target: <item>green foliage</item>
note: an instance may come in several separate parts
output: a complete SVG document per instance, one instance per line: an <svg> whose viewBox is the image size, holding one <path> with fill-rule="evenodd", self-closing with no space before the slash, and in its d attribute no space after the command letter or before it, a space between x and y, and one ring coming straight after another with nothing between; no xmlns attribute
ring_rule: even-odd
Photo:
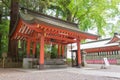
<svg viewBox="0 0 120 80"><path fill-rule="evenodd" d="M7 52L8 46L8 40L9 26L9 22L8 18L9 12L9 7L10 3L9 5L10 1L11 0L4 0L0 1L0 55L1 57L1 53L6 52Z"/></svg>
<svg viewBox="0 0 120 80"><path fill-rule="evenodd" d="M115 11L110 13L112 14L109 15L109 16L113 15L114 18L119 12L117 5L120 3L120 0L59 0L53 4L51 10L55 9L54 10L54 12L56 11L57 18L58 16L62 16L62 19L72 22L78 23L79 25L80 30L85 31L89 31L87 30L94 28L92 29L96 28L97 30L97 34L101 35L105 35L105 31L103 30L107 27L108 23L107 25L107 20L105 20L109 17L108 16L106 12L107 10ZM109 12L111 11L107 11Z"/></svg>
<svg viewBox="0 0 120 80"><path fill-rule="evenodd" d="M2 23L0 23L0 29L1 41L1 45L0 43L1 47L0 53L5 52L7 52L8 46L8 37L9 31L8 33L9 29L9 20L2 20Z"/></svg>
<svg viewBox="0 0 120 80"><path fill-rule="evenodd" d="M53 0L20 0L20 5L23 7L33 10L38 12L45 13L45 10L50 6L51 2L55 1Z"/></svg>
<svg viewBox="0 0 120 80"><path fill-rule="evenodd" d="M72 59L68 58L66 59L67 65L71 66L72 62Z"/></svg>
<svg viewBox="0 0 120 80"><path fill-rule="evenodd" d="M54 45L52 45L51 54L51 58L57 58L57 47Z"/></svg>

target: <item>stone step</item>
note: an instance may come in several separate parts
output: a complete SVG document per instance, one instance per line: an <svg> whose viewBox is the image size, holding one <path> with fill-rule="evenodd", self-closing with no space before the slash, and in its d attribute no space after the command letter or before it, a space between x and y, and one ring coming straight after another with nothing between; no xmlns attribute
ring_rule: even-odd
<svg viewBox="0 0 120 80"><path fill-rule="evenodd" d="M48 65L64 65L65 64L65 60L63 59L48 59L50 60L45 60L45 64Z"/></svg>
<svg viewBox="0 0 120 80"><path fill-rule="evenodd" d="M44 65L44 68L47 69L52 69L55 68L53 69L58 68L67 68L69 66L65 65Z"/></svg>
<svg viewBox="0 0 120 80"><path fill-rule="evenodd" d="M54 69L63 68L67 68L69 66L67 65L44 65L44 68L42 69ZM39 69L39 65L36 65L33 67Z"/></svg>

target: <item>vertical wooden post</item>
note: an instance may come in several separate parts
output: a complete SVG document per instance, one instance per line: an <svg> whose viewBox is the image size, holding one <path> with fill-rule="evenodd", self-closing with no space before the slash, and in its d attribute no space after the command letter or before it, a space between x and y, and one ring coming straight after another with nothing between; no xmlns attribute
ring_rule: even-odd
<svg viewBox="0 0 120 80"><path fill-rule="evenodd" d="M78 67L82 66L81 65L81 57L80 44L80 40L78 40L77 43L77 55Z"/></svg>
<svg viewBox="0 0 120 80"><path fill-rule="evenodd" d="M39 64L39 68L42 69L44 68L44 35L42 33L40 43L40 51Z"/></svg>
<svg viewBox="0 0 120 80"><path fill-rule="evenodd" d="M30 40L27 40L27 56L29 59L30 55Z"/></svg>
<svg viewBox="0 0 120 80"><path fill-rule="evenodd" d="M64 59L64 48L65 50L64 45L60 46L62 47L62 56Z"/></svg>
<svg viewBox="0 0 120 80"><path fill-rule="evenodd" d="M61 46L62 45L58 44L58 57L60 57L61 53L60 52Z"/></svg>
<svg viewBox="0 0 120 80"><path fill-rule="evenodd" d="M33 57L35 57L36 47L36 42L34 42L33 45Z"/></svg>

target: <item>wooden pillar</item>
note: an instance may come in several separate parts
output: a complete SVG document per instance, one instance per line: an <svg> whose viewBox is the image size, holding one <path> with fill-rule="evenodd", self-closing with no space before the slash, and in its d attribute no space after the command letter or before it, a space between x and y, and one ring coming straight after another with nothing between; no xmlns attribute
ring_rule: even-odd
<svg viewBox="0 0 120 80"><path fill-rule="evenodd" d="M78 62L78 67L82 66L81 65L81 58L80 45L80 40L78 40L77 43L77 62L78 60L77 64Z"/></svg>
<svg viewBox="0 0 120 80"><path fill-rule="evenodd" d="M33 57L35 57L36 47L36 42L34 42L33 45Z"/></svg>
<svg viewBox="0 0 120 80"><path fill-rule="evenodd" d="M59 58L61 54L61 50L60 52L61 48L61 46L62 45L58 44L58 58Z"/></svg>
<svg viewBox="0 0 120 80"><path fill-rule="evenodd" d="M27 56L29 59L30 55L30 45L31 41L29 40L27 40Z"/></svg>
<svg viewBox="0 0 120 80"><path fill-rule="evenodd" d="M62 50L62 56L64 59L64 52L65 46L63 45L61 46Z"/></svg>
<svg viewBox="0 0 120 80"><path fill-rule="evenodd" d="M44 35L42 33L40 41L40 50L39 63L39 68L42 69L44 68Z"/></svg>

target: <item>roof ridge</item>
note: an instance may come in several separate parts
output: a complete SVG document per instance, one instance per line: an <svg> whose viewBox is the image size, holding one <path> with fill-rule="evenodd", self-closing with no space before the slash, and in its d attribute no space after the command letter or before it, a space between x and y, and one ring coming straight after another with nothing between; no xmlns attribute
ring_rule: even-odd
<svg viewBox="0 0 120 80"><path fill-rule="evenodd" d="M97 40L95 41L90 41L82 44L85 44L97 42L108 40L112 39L110 38L106 38L104 39Z"/></svg>
<svg viewBox="0 0 120 80"><path fill-rule="evenodd" d="M58 18L48 15L38 12L34 11L31 10L23 7L21 7L21 10L27 10L27 11L38 15L42 15L50 18L58 20L63 21L70 24L75 25L76 25L76 28L78 28L78 24L73 22L71 22Z"/></svg>

